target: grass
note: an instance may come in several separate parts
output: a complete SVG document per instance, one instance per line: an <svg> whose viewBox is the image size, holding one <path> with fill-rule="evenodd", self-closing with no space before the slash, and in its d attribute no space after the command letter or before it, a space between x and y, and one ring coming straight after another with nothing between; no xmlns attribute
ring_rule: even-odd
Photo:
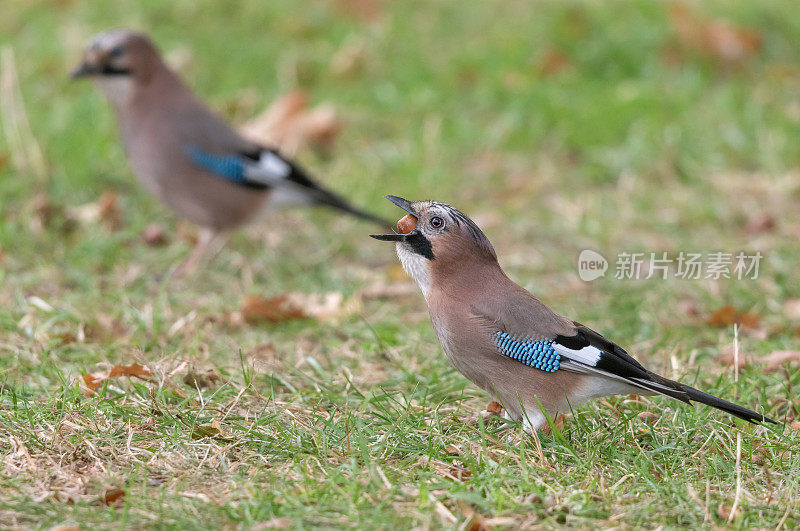
<svg viewBox="0 0 800 531"><path fill-rule="evenodd" d="M355 2L73 2L8 2L0 19L0 41L12 48L33 137L44 155L46 172L20 159L19 147L0 139L0 526L26 528L75 523L82 527L247 528L252 526L397 528L474 526L799 527L800 433L784 426L768 429L743 425L716 411L655 398L614 397L586 405L567 418L563 432L531 438L479 414L489 399L452 369L434 338L421 297L403 286L391 249L366 237L371 227L321 211L286 211L237 234L225 250L190 282L170 283L162 275L189 252L176 219L137 185L124 158L110 109L93 87L66 78L90 34L113 26L146 28L165 52L184 56L183 72L193 89L233 121L241 123L279 95L299 87L336 106L347 122L330 158L303 151L297 157L326 183L379 213L400 215L380 197L386 193L451 202L475 218L496 246L506 272L553 307L611 337L655 370L790 422L799 414L797 364L769 374L751 363L734 383L733 370L714 356L733 342L733 328L710 328L704 318L727 303L761 316L761 326L741 334L741 350L754 357L797 346L797 318L785 309L800 296L800 177L800 48L800 12L792 1L737 6L717 1L691 9L758 29L764 41L760 52L733 67L680 49L664 4L647 2L399 2L382 4L375 21L353 14ZM614 280L613 274L587 284L576 277L576 256L587 247L613 258L618 252L761 251L765 256L758 280ZM336 319L255 326L230 319L248 294L272 294L335 292L363 301L359 312ZM94 221L71 227L66 210L95 200L108 189L119 193L121 221L118 231ZM85 374L138 360L156 374L151 380L113 379L88 398L79 384ZM140 235L151 220L164 224L171 245L149 248ZM358 49L356 66L343 73L330 68L332 57L347 47ZM184 381L188 369L218 372L222 379L203 389ZM541 66L552 49L569 56L567 67L550 75ZM217 421L222 432L214 437L197 437L197 428ZM112 488L126 495L108 506L101 501ZM740 476L739 511L728 519ZM407 295L365 297L388 287ZM760 219L773 220L774 228L753 229Z"/></svg>

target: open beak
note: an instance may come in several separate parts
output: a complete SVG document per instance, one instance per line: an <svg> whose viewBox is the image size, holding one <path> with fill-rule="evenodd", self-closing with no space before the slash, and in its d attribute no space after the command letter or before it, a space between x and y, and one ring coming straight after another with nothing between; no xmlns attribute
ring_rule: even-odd
<svg viewBox="0 0 800 531"><path fill-rule="evenodd" d="M70 76L73 80L97 74L99 73L99 69L83 61L76 69L71 72Z"/></svg>
<svg viewBox="0 0 800 531"><path fill-rule="evenodd" d="M409 214L403 218L398 222L398 229L402 232L390 234L374 234L369 236L373 238L382 241L393 241L391 242L405 241L409 236L418 232L416 228L417 215L412 206L412 202L400 197L386 194L385 198L389 200Z"/></svg>

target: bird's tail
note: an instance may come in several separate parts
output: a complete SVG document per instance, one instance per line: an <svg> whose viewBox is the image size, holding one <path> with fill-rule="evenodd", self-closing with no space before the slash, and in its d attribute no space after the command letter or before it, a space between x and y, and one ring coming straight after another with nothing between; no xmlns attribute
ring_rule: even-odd
<svg viewBox="0 0 800 531"><path fill-rule="evenodd" d="M331 207L361 219L369 221L385 227L394 228L394 223L355 207L345 199L339 195L325 188L313 179L308 176L300 167L284 159L284 163L288 165L291 169L290 173L283 178L282 184L299 187L304 195L310 200L311 204Z"/></svg>
<svg viewBox="0 0 800 531"><path fill-rule="evenodd" d="M316 204L337 209L358 218L375 223L382 226L392 228L395 224L385 219L355 207L339 195L319 187L314 190L314 199Z"/></svg>
<svg viewBox="0 0 800 531"><path fill-rule="evenodd" d="M686 385L679 384L685 391L689 399L695 401L702 403L726 412L726 413L750 422L765 422L777 424L777 422L761 414L755 412L744 407L704 392Z"/></svg>
<svg viewBox="0 0 800 531"><path fill-rule="evenodd" d="M764 422L777 424L777 422L761 414L741 406L704 392L687 385L659 376L650 372L651 381L637 380L639 384L651 391L668 396L687 403L694 401L716 408L734 416L752 423L759 423Z"/></svg>

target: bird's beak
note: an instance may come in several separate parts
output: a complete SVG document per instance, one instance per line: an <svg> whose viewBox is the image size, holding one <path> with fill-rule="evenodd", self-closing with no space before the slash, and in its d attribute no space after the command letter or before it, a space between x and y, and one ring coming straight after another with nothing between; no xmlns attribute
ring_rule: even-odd
<svg viewBox="0 0 800 531"><path fill-rule="evenodd" d="M98 68L83 61L76 69L71 72L70 76L73 80L97 74L100 72Z"/></svg>
<svg viewBox="0 0 800 531"><path fill-rule="evenodd" d="M389 200L402 209L410 214L399 221L398 222L398 229L402 232L390 234L374 234L369 236L373 238L382 241L393 241L391 242L405 241L411 235L417 233L416 225L417 215L412 206L412 202L400 197L386 194L385 198ZM412 230L403 233L403 229L407 227L408 223L403 222L409 218L412 218L409 220L413 225Z"/></svg>

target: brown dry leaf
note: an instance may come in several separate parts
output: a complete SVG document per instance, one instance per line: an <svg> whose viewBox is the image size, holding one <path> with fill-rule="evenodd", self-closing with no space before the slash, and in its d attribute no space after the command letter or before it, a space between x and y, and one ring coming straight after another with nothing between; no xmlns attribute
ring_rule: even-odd
<svg viewBox="0 0 800 531"><path fill-rule="evenodd" d="M721 19L704 19L691 11L685 5L676 2L669 5L669 9L671 22L681 48L688 52L709 58L724 66L739 64L755 55L762 48L762 39L760 34L753 29L737 26L728 21Z"/></svg>
<svg viewBox="0 0 800 531"><path fill-rule="evenodd" d="M102 503L108 506L113 505L120 505L124 500L125 495L125 491L119 488L111 488L106 491L100 499Z"/></svg>
<svg viewBox="0 0 800 531"><path fill-rule="evenodd" d="M462 500L458 500L457 504L463 516L465 521L459 528L466 531L491 531L492 527L488 523L485 517L479 513L472 507Z"/></svg>
<svg viewBox="0 0 800 531"><path fill-rule="evenodd" d="M359 19L364 22L376 22L381 18L384 6L386 0L334 0L335 5L344 13Z"/></svg>
<svg viewBox="0 0 800 531"><path fill-rule="evenodd" d="M134 363L128 366L120 365L116 365L109 370L100 372L83 375L84 383L87 389L86 396L91 396L107 379L121 376L134 377L145 379L153 376L153 373L145 367L137 363Z"/></svg>
<svg viewBox="0 0 800 531"><path fill-rule="evenodd" d="M9 154L6 152L2 152L4 153L0 153L0 173L5 168L9 160Z"/></svg>
<svg viewBox="0 0 800 531"><path fill-rule="evenodd" d="M727 520L731 517L731 513L734 508L723 503L719 503L717 510L717 513L720 518ZM737 507L734 517L739 516L741 509Z"/></svg>
<svg viewBox="0 0 800 531"><path fill-rule="evenodd" d="M146 245L153 247L166 245L168 243L168 239L162 225L154 222L147 225L142 233L142 237Z"/></svg>
<svg viewBox="0 0 800 531"><path fill-rule="evenodd" d="M776 220L771 214L761 214L750 218L746 223L745 230L749 235L757 235L773 231L776 226Z"/></svg>
<svg viewBox="0 0 800 531"><path fill-rule="evenodd" d="M111 189L102 193L96 201L68 209L68 214L70 218L84 225L88 225L100 221L111 231L119 230L121 226L121 214L118 202L118 196L116 192Z"/></svg>
<svg viewBox="0 0 800 531"><path fill-rule="evenodd" d="M800 320L800 299L789 299L784 302L783 310L788 320L796 321Z"/></svg>
<svg viewBox="0 0 800 531"><path fill-rule="evenodd" d="M565 416L559 413L553 420L553 423L559 432L563 432L565 424ZM552 435L552 429L549 423L545 423L540 430L546 435Z"/></svg>
<svg viewBox="0 0 800 531"><path fill-rule="evenodd" d="M252 295L247 297L242 305L241 312L244 319L247 323L254 324L264 321L274 323L290 320L307 319L308 317L301 308L291 305L288 294L284 294L278 296L267 298L257 295Z"/></svg>
<svg viewBox="0 0 800 531"><path fill-rule="evenodd" d="M241 313L246 322L252 324L263 322L275 323L290 320L299 320L312 318L319 320L328 320L356 313L360 308L360 302L357 297L345 302L342 295L337 292L330 292L322 294L307 294L291 292L268 298L257 295L248 296L243 303Z"/></svg>
<svg viewBox="0 0 800 531"><path fill-rule="evenodd" d="M538 62L536 69L540 76L545 77L551 77L565 70L574 67L571 59L566 53L559 49L555 48L550 48L542 55Z"/></svg>
<svg viewBox="0 0 800 531"><path fill-rule="evenodd" d="M715 310L707 320L708 325L714 327L723 328L738 324L746 328L757 328L761 318L757 315L736 310L733 306L728 305Z"/></svg>
<svg viewBox="0 0 800 531"><path fill-rule="evenodd" d="M764 371L767 372L773 372L778 370L784 363L800 362L800 350L776 350L765 356L758 359L758 362L765 364Z"/></svg>
<svg viewBox="0 0 800 531"><path fill-rule="evenodd" d="M129 332L121 321L108 315L103 314L98 315L96 323L84 326L84 333L86 338L93 341L100 341L106 339L120 340L129 335Z"/></svg>
<svg viewBox="0 0 800 531"><path fill-rule="evenodd" d="M639 420L647 424L652 424L656 422L660 417L656 414L648 411L643 411L645 412L640 412L637 416Z"/></svg>
<svg viewBox="0 0 800 531"><path fill-rule="evenodd" d="M274 146L289 154L294 154L299 149L307 145L324 148L331 148L341 129L341 123L333 106L329 104L322 104L312 109L308 109L308 97L303 91L294 91L276 100L258 116L240 127L242 134L257 143Z"/></svg>
<svg viewBox="0 0 800 531"><path fill-rule="evenodd" d="M194 367L190 367L186 375L183 380L185 384L193 388L206 389L213 389L217 387L219 383L223 380L221 375L214 369L209 369L204 372L195 372Z"/></svg>
<svg viewBox="0 0 800 531"><path fill-rule="evenodd" d="M794 420L796 421L792 421L789 426L790 426L791 429L796 431L800 431L800 420Z"/></svg>
<svg viewBox="0 0 800 531"><path fill-rule="evenodd" d="M730 344L722 349L716 356L716 361L725 366L734 366L735 362L735 357L734 345ZM738 355L738 368L741 369L747 366L752 359L752 355L748 353L744 352L740 348Z"/></svg>
<svg viewBox="0 0 800 531"><path fill-rule="evenodd" d="M233 440L222 436L222 429L218 421L215 418L211 423L194 426L191 435L192 439L212 438L224 442L229 442Z"/></svg>
<svg viewBox="0 0 800 531"><path fill-rule="evenodd" d="M198 237L196 228L189 224L184 222L180 222L177 227L176 232L176 238L192 246L197 245L198 241Z"/></svg>
<svg viewBox="0 0 800 531"><path fill-rule="evenodd" d="M700 311L694 301L688 300L684 300L679 303L679 309L681 313L691 317L697 317L700 315Z"/></svg>
<svg viewBox="0 0 800 531"><path fill-rule="evenodd" d="M486 411L492 415L501 416L503 409L500 403L496 401L492 401L486 406Z"/></svg>

